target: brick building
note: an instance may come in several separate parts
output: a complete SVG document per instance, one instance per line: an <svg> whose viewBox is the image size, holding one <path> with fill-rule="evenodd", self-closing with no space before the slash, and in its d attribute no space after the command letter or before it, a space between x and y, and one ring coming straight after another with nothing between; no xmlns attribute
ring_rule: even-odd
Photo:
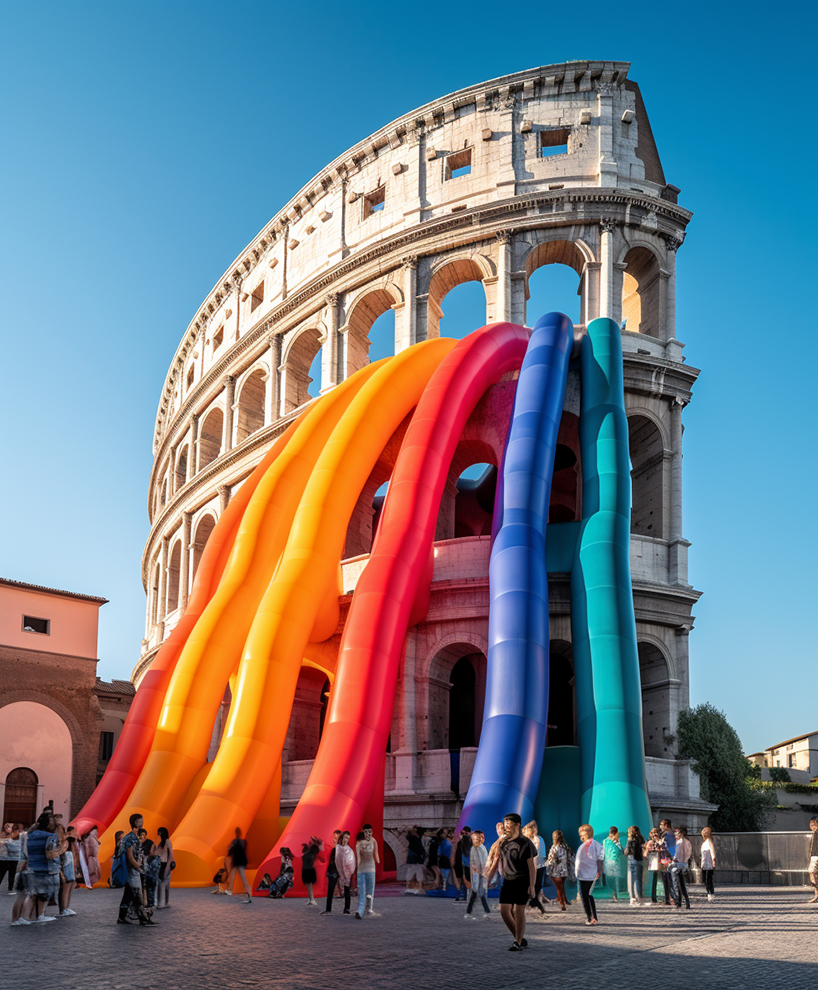
<svg viewBox="0 0 818 990"><path fill-rule="evenodd" d="M66 822L81 808L104 770L120 732L135 689L129 681L102 682L96 675L99 608L108 601L104 598L0 579L0 803L4 819L29 823L49 801Z"/></svg>

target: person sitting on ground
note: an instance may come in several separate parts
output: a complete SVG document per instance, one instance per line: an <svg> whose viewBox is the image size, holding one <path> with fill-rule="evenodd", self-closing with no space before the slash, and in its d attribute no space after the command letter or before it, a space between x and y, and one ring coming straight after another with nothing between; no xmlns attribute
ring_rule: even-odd
<svg viewBox="0 0 818 990"><path fill-rule="evenodd" d="M280 849L281 865L279 873L269 890L268 897L276 899L283 899L288 890L292 888L294 884L293 853L287 846Z"/></svg>
<svg viewBox="0 0 818 990"><path fill-rule="evenodd" d="M213 882L216 887L210 892L215 895L226 894L227 890L227 884L229 875L229 871L226 864L226 860L223 860L223 864L217 871L213 878Z"/></svg>
<svg viewBox="0 0 818 990"><path fill-rule="evenodd" d="M258 885L257 890L269 891L271 887L273 882L271 877L269 873L264 873L261 881Z"/></svg>

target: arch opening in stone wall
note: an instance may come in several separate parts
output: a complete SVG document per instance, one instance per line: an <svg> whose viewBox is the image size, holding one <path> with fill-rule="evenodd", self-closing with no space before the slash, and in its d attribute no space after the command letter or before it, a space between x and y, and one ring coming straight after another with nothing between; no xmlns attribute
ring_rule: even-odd
<svg viewBox="0 0 818 990"><path fill-rule="evenodd" d="M664 497L664 447L661 433L657 425L645 415L635 415L628 418L632 489L631 533L661 539L664 535L663 503Z"/></svg>
<svg viewBox="0 0 818 990"><path fill-rule="evenodd" d="M160 591L161 569L160 563L157 561L153 570L153 580L151 589L151 621L152 625L157 623L162 617L163 613L160 606Z"/></svg>
<svg viewBox="0 0 818 990"><path fill-rule="evenodd" d="M37 774L28 767L18 767L9 771L5 779L3 815L2 821L17 824L22 824L26 828L35 821L37 814L38 780Z"/></svg>
<svg viewBox="0 0 818 990"><path fill-rule="evenodd" d="M175 490L178 491L187 482L188 456L189 447L186 444L179 453L176 460L175 473Z"/></svg>
<svg viewBox="0 0 818 990"><path fill-rule="evenodd" d="M43 700L12 700L0 708L0 738L6 742L0 755L0 781L8 781L9 775L21 770L28 771L12 779L27 780L30 788L32 773L36 779L35 814L28 820L16 818L28 826L49 801L53 801L55 813L63 815L63 821L67 823L72 813L71 798L75 748L80 753L86 741L85 734L57 700L37 692L34 696ZM72 722L73 730L65 718Z"/></svg>
<svg viewBox="0 0 818 990"><path fill-rule="evenodd" d="M482 727L485 696L487 661L481 649L470 643L464 641L451 644L438 651L430 663L428 675L428 749L456 751L478 745Z"/></svg>
<svg viewBox="0 0 818 990"><path fill-rule="evenodd" d="M329 687L329 680L324 672L309 666L302 666L297 683L284 750L284 762L314 760L317 754L327 710Z"/></svg>
<svg viewBox="0 0 818 990"><path fill-rule="evenodd" d="M395 316L393 307L402 303L402 295L394 284L386 283L360 295L353 300L348 312L346 325L343 329L344 363L345 377L349 377L369 363L395 354Z"/></svg>
<svg viewBox="0 0 818 990"><path fill-rule="evenodd" d="M434 270L430 278L427 300L427 318L426 335L427 339L443 336L461 339L487 323L488 303L484 279L493 277L493 272L487 260L478 254L447 261ZM446 299L446 311L442 308Z"/></svg>
<svg viewBox="0 0 818 990"><path fill-rule="evenodd" d="M282 358L283 374L282 390L283 396L283 405L282 414L286 415L318 395L321 385L321 351L323 339L318 327L308 327L298 332L288 344Z"/></svg>
<svg viewBox="0 0 818 990"><path fill-rule="evenodd" d="M182 540L177 540L173 545L169 556L167 580L167 598L166 615L174 611L179 607L180 599L180 583L182 548Z"/></svg>
<svg viewBox="0 0 818 990"><path fill-rule="evenodd" d="M579 438L579 419L577 415L566 410L562 414L558 435L553 468L548 520L549 524L578 521L581 517L582 505L581 456Z"/></svg>
<svg viewBox="0 0 818 990"><path fill-rule="evenodd" d="M655 643L638 641L638 650L642 696L642 715L645 755L649 757L664 758L673 758L671 740L666 737L671 735L673 729L671 715L671 694L672 688L669 664L663 651Z"/></svg>
<svg viewBox="0 0 818 990"><path fill-rule="evenodd" d="M660 266L657 257L646 247L638 246L630 249L623 258L626 267L623 274L622 305L622 315L623 329L632 332L637 332L664 340L660 298Z"/></svg>
<svg viewBox="0 0 818 990"><path fill-rule="evenodd" d="M564 312L576 325L582 322L583 304L583 271L591 252L584 252L578 243L562 240L548 240L537 244L529 252L525 261L526 285L525 291L526 307L526 324L532 327L540 317L549 312Z"/></svg>
<svg viewBox="0 0 818 990"><path fill-rule="evenodd" d="M468 428L461 437L451 463L441 499L435 533L435 541L448 540L469 536L490 534L497 479L497 471L502 452L497 450L491 443L472 432Z"/></svg>
<svg viewBox="0 0 818 990"><path fill-rule="evenodd" d="M572 646L568 641L555 639L550 641L549 656L549 688L547 740L546 745L555 746L576 745L576 698Z"/></svg>
<svg viewBox="0 0 818 990"><path fill-rule="evenodd" d="M196 524L192 541L192 545L193 552L192 557L191 582L195 577L200 561L206 545L216 525L216 519L214 515L208 512L200 517Z"/></svg>
<svg viewBox="0 0 818 990"><path fill-rule="evenodd" d="M201 471L218 458L221 451L224 419L222 409L217 407L212 409L204 418L201 424L198 442L198 470Z"/></svg>
<svg viewBox="0 0 818 990"><path fill-rule="evenodd" d="M164 508L167 502L168 488L168 480L166 476L162 482L161 488L160 501L160 508Z"/></svg>
<svg viewBox="0 0 818 990"><path fill-rule="evenodd" d="M254 433L263 428L265 419L266 381L268 377L264 368L257 368L248 375L241 384L237 402L236 415L236 433L235 442L237 446Z"/></svg>

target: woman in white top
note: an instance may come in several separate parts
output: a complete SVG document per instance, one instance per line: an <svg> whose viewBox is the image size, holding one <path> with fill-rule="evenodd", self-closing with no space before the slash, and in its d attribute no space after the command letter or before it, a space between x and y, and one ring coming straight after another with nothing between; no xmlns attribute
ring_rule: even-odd
<svg viewBox="0 0 818 990"><path fill-rule="evenodd" d="M710 902L714 900L714 890L713 877L716 859L715 848L712 837L712 830L708 827L704 827L701 831L701 835L703 840L701 848L701 868L707 896L707 900Z"/></svg>
<svg viewBox="0 0 818 990"><path fill-rule="evenodd" d="M343 914L350 915L350 901L352 878L356 869L356 854L349 844L350 836L350 831L343 831L335 848L335 864L338 875L338 885L343 890L344 898L344 907Z"/></svg>
<svg viewBox="0 0 818 990"><path fill-rule="evenodd" d="M596 879L601 875L604 858L603 846L593 838L594 831L590 824L584 824L578 829L581 842L576 854L575 865L575 871L580 891L580 895L586 914L586 925L594 925L598 924L595 902L592 892Z"/></svg>
<svg viewBox="0 0 818 990"><path fill-rule="evenodd" d="M376 866L380 862L379 858L377 841L373 838L373 830L371 824L364 824L362 831L364 838L359 838L356 844L357 870L358 878L359 900L355 918L361 920L365 913L369 915L375 914L373 908Z"/></svg>

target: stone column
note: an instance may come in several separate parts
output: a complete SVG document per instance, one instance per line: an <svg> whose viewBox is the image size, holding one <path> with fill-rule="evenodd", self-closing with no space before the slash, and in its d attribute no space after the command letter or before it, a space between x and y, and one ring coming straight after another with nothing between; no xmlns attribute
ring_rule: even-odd
<svg viewBox="0 0 818 990"><path fill-rule="evenodd" d="M235 377L228 375L223 378L224 388L224 411L222 445L222 451L226 452L233 448L233 427L235 396Z"/></svg>
<svg viewBox="0 0 818 990"><path fill-rule="evenodd" d="M680 242L674 238L667 238L666 243L666 260L665 269L668 274L666 290L665 308L663 314L666 345L666 354L669 360L681 362L681 346L676 339L676 251Z"/></svg>
<svg viewBox="0 0 818 990"><path fill-rule="evenodd" d="M188 511L182 512L182 546L180 572L180 606L183 611L188 602L189 586L191 536L191 522L192 514Z"/></svg>
<svg viewBox="0 0 818 990"><path fill-rule="evenodd" d="M621 326L622 320L622 302L624 286L624 273L628 265L623 262L614 262L613 267L613 286L612 319Z"/></svg>
<svg viewBox="0 0 818 990"><path fill-rule="evenodd" d="M189 458L188 479L192 478L198 473L199 451L198 425L199 419L198 414L191 415L190 438L190 447Z"/></svg>
<svg viewBox="0 0 818 990"><path fill-rule="evenodd" d="M280 396L280 373L279 368L281 361L281 334L272 334L269 339L269 353L268 357L270 368L265 396L265 425L269 425L279 418Z"/></svg>
<svg viewBox="0 0 818 990"><path fill-rule="evenodd" d="M608 219L603 219L600 223L601 238L600 259L600 274L599 317L613 318L614 302L613 240L615 227L615 221Z"/></svg>
<svg viewBox="0 0 818 990"><path fill-rule="evenodd" d="M617 180L618 167L614 155L614 118L613 107L615 88L611 83L603 83L599 85L598 100L599 124L598 128L599 138L599 152L598 183L599 187L616 186Z"/></svg>
<svg viewBox="0 0 818 990"><path fill-rule="evenodd" d="M230 485L220 485L217 490L219 497L219 506L220 514L224 512L229 503L231 491Z"/></svg>
<svg viewBox="0 0 818 990"><path fill-rule="evenodd" d="M415 793L415 781L417 773L417 757L418 753L416 707L416 639L410 635L407 640L403 666L402 697L403 746L394 753L395 761L395 791L411 794Z"/></svg>
<svg viewBox="0 0 818 990"><path fill-rule="evenodd" d="M583 304L582 321L586 325L599 316L600 276L601 262L586 262L583 269Z"/></svg>
<svg viewBox="0 0 818 990"><path fill-rule="evenodd" d="M494 321L512 321L511 277L512 259L512 241L510 232L506 230L497 231L495 236L498 242L497 286L496 303L493 316Z"/></svg>
<svg viewBox="0 0 818 990"><path fill-rule="evenodd" d="M682 410L686 401L680 396L676 396L671 405L671 441L672 447L670 525L669 558L669 571L668 580L671 585L688 585L687 562L687 551L690 544L682 535L683 516L682 511L682 466L683 462L682 445L683 440L682 419Z"/></svg>
<svg viewBox="0 0 818 990"><path fill-rule="evenodd" d="M417 278L417 257L411 256L404 259L402 268L404 301L401 312L396 309L395 332L395 355L417 342L417 302L416 298Z"/></svg>
<svg viewBox="0 0 818 990"><path fill-rule="evenodd" d="M321 366L321 385L320 394L323 394L336 386L339 379L339 344L338 321L338 294L333 292L328 294L326 302L326 312L325 325L327 329L327 335L322 347Z"/></svg>
<svg viewBox="0 0 818 990"><path fill-rule="evenodd" d="M232 282L235 293L235 304L236 308L235 317L235 330L234 339L238 340L240 334L241 318L242 286L243 278L236 272L232 277Z"/></svg>
<svg viewBox="0 0 818 990"><path fill-rule="evenodd" d="M163 637L164 621L167 611L167 604L166 600L167 586L168 548L169 542L169 538L166 536L161 538L160 551L160 580L158 596L158 604L156 613L157 617L157 623L160 627L160 642Z"/></svg>
<svg viewBox="0 0 818 990"><path fill-rule="evenodd" d="M282 280L281 297L282 301L287 298L288 291L287 282L288 278L289 232L289 224L285 220L282 225L282 230L281 234L283 242L282 261Z"/></svg>
<svg viewBox="0 0 818 990"><path fill-rule="evenodd" d="M675 735L677 730L679 709L686 709L689 705L689 634L692 627L691 623L686 623L675 629L676 639L676 652L675 659L677 679L677 695L675 706L673 696L671 693L670 706L670 732Z"/></svg>

